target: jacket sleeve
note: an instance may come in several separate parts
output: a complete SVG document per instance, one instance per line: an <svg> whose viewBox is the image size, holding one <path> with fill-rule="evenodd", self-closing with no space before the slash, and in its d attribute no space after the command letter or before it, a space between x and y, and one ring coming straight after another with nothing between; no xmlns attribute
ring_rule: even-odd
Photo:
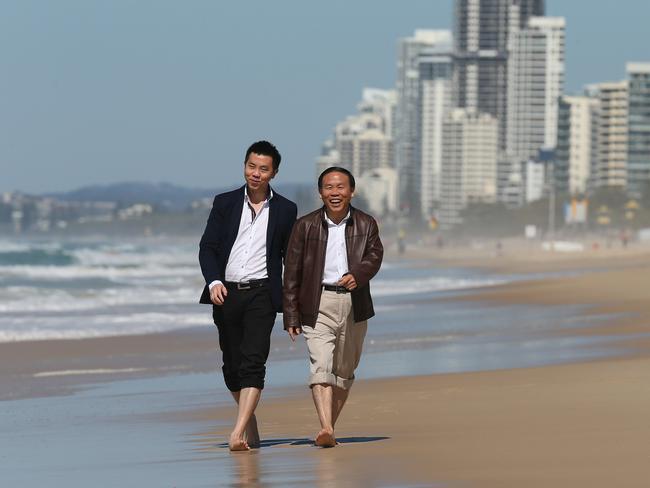
<svg viewBox="0 0 650 488"><path fill-rule="evenodd" d="M199 260L201 268L206 284L210 284L213 280L219 280L223 281L224 278L219 271L218 260L219 253L222 252L222 241L221 237L224 231L224 222L223 209L217 196L214 200L212 208L202 237L200 241L199 252Z"/></svg>
<svg viewBox="0 0 650 488"><path fill-rule="evenodd" d="M368 232L368 236L362 260L357 264L351 267L350 272L354 277L359 288L366 286L372 278L376 275L380 268L383 258L383 246L379 236L378 226L374 218L373 218L370 224Z"/></svg>
<svg viewBox="0 0 650 488"><path fill-rule="evenodd" d="M305 224L299 221L294 226L288 241L286 250L283 285L283 321L285 330L291 327L297 327L301 326L298 299L302 280L305 234Z"/></svg>
<svg viewBox="0 0 650 488"><path fill-rule="evenodd" d="M297 206L292 201L289 213L289 221L287 229L282 244L282 254L284 262L286 263L287 249L288 249L289 239L297 217Z"/></svg>

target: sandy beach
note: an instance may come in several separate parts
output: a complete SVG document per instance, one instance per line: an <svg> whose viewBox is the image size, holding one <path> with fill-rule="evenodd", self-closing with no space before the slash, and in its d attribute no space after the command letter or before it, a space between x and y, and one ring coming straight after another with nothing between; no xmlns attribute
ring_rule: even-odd
<svg viewBox="0 0 650 488"><path fill-rule="evenodd" d="M383 486L388 482L390 486L563 487L646 487L650 477L647 444L650 428L647 419L650 395L646 385L650 359L634 359L530 369L359 382L337 427L341 445L331 450L307 448L306 441L318 430L312 406L306 391L289 399L266 401L259 409L264 439L290 439L283 443L297 462L305 457L319 468L315 474L320 486ZM223 449L227 429L202 433L197 442L204 449ZM242 475L263 481L250 465ZM210 415L226 419L233 411L227 409ZM237 456L256 456L252 452Z"/></svg>
<svg viewBox="0 0 650 488"><path fill-rule="evenodd" d="M551 256L541 263L523 258L480 264L518 271L544 265L544 269L565 270L590 267L599 269L586 274L490 288L458 299L494 302L551 304L566 303L593 304L588 313L621 314L618 318L580 331L584 334L617 334L630 351L629 357L547 367L363 381L357 383L337 428L342 445L332 450L306 449L303 440L312 438L318 427L307 388L286 398L264 401L259 412L264 439L296 438L298 445L285 444L298 456L309 456L318 469L319 486L462 486L493 487L647 487L649 482L650 392L648 388L650 313L650 261L645 251L603 261L600 255L570 261L564 256ZM199 442L204 449L214 449L226 440L227 428L201 433ZM233 412L229 408L191 414L225 421ZM455 264L477 265L471 258L454 256ZM241 476L260 476L246 462Z"/></svg>
<svg viewBox="0 0 650 488"><path fill-rule="evenodd" d="M222 387L216 365L216 336L213 330L76 340L34 341L0 344L0 376L4 405L51 405L68 395L67 405L83 405L84 392L91 386L103 403L136 395L134 391L147 384L149 398L174 398L168 403L160 402L155 412L142 399L135 410L111 420L112 432L145 430L156 420L155 438L183 444L183 457L167 469L175 476L173 483L162 477L165 471L143 471L139 482L124 486L347 486L583 487L646 487L650 478L648 443L650 436L650 390L647 386L650 366L650 256L645 249L568 257L560 254L522 253L507 255L496 257L473 252L434 253L415 249L407 258L430 260L430 266L492 269L503 273L560 272L550 277L481 288L455 296L436 298L441 302L480 303L482 307L523 304L540 306L583 305L587 325L570 331L571 336L606 337L621 351L608 357L539 367L373 379L359 377L337 427L340 446L325 450L312 447L310 440L319 427L307 387L275 387L265 392L258 414L263 442L261 450L231 455L224 446L234 412ZM178 389L177 378L196 378L201 396ZM308 366L299 349L287 365L303 377ZM98 384L116 382L118 393L102 394ZM570 332L559 328L545 334L561 336ZM38 432L39 422L27 423ZM98 473L90 464L87 473ZM1 462L12 455L0 454Z"/></svg>

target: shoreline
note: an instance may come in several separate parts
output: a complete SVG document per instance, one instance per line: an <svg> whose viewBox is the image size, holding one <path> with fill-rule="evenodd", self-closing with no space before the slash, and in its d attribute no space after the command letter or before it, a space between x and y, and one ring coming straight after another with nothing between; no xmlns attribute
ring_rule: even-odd
<svg viewBox="0 0 650 488"><path fill-rule="evenodd" d="M181 371L191 365L193 372L214 370L216 358L216 332L206 327L169 332L137 335L127 335L93 338L26 341L0 343L0 378L6 387L0 392L0 401L72 394L85 388L84 385L110 382L115 380L161 376ZM68 372L69 374L55 374L58 372Z"/></svg>
<svg viewBox="0 0 650 488"><path fill-rule="evenodd" d="M336 429L341 445L328 451L310 446L310 441L319 426L307 386L277 386L265 394L258 410L263 448L248 453L230 454L224 446L235 411L226 390L213 387L219 382L216 329L209 327L157 334L57 341L30 341L0 344L0 378L12 395L3 399L42 397L35 403L0 402L10 413L14 405L55 406L72 404L90 416L94 427L96 413L78 398L95 399L108 408L96 418L107 434L119 429L145 432L148 425L155 440L162 436L162 449L178 453L179 464L169 466L181 477L194 475L189 463L201 473L194 476L214 484L215 473L206 474L210 466L217 466L219 483L247 480L285 487L288 479L301 480L302 484L328 486L415 486L540 487L613 486L646 487L650 474L645 453L650 430L646 415L650 407L647 373L650 368L650 305L646 297L650 286L650 262L641 253L610 261L550 261L542 270L570 273L469 290L454 296L437 296L434 300L490 306L556 306L582 304L585 327L541 331L543 336L614 336L625 352L619 356L532 367L372 379L359 377ZM500 272L517 273L540 265L523 257L498 261ZM301 357L300 376L306 376L307 360L300 350L288 357L285 350L271 355L269 367L273 368L274 354L289 358ZM21 418L31 435L40 435L42 425L30 417ZM113 420L112 399L126 412L139 411ZM168 399L164 408L153 408L147 402L160 397ZM33 375L77 370L86 375ZM95 393L60 397L95 387L104 383ZM114 384L121 379L142 379L146 383ZM214 375L214 383L205 376L184 374L204 371ZM143 465L161 460L143 455ZM487 261L483 269L494 270L494 262ZM45 422L60 422L44 413ZM459 259L446 262L457 267ZM25 453L35 447L21 446ZM437 354L434 347L425 354Z"/></svg>
<svg viewBox="0 0 650 488"><path fill-rule="evenodd" d="M206 312L206 326L158 333L73 339L33 340L0 343L0 377L6 386L0 394L0 401L74 393L88 384L104 383L117 380L160 376L182 372L217 372L219 359L217 333ZM614 319L599 320L594 324L565 332L577 336L599 336L644 334L650 332L650 327L644 327L640 318L648 311L643 290L650 288L650 256L645 250L605 263L599 257L567 262L564 254L544 263L544 272L566 272L567 275L539 278L454 291L452 296L442 294L429 299L440 302L499 304L585 305L583 316L597 315L618 316ZM433 266L474 268L492 273L534 273L540 271L537 261L523 257L488 260L483 257L454 256L440 257L435 250L428 249L405 257L423 260ZM644 351L650 344L650 338L620 341L625 348ZM614 288L591 286L605 275L607 284L613 283ZM275 352L291 347L281 343ZM546 334L564 334L560 329ZM275 360L272 348L270 364Z"/></svg>
<svg viewBox="0 0 650 488"><path fill-rule="evenodd" d="M616 485L644 488L650 478L646 450L650 429L646 416L650 405L650 391L647 387L647 372L650 368L650 304L646 298L650 285L650 264L636 257L623 266L611 265L606 269L572 276L501 285L475 291L449 300L486 302L495 304L530 303L554 305L579 302L591 305L585 314L616 314L613 318L580 330L578 334L595 335L618 334L629 353L621 356L540 367L357 380L336 430L343 442L336 449L324 450L308 446L319 426L307 387L287 391L284 397L264 399L258 410L262 439L268 443L259 452L278 446L290 450L288 455L315 465L316 484L348 479L353 487L391 482L423 486L531 487L608 487ZM195 434L201 450L211 452L222 450L234 412L233 406L182 413L178 419L219 423L219 427ZM625 336L646 335L642 340ZM328 472L336 465L336 475ZM253 459L256 453L244 453Z"/></svg>

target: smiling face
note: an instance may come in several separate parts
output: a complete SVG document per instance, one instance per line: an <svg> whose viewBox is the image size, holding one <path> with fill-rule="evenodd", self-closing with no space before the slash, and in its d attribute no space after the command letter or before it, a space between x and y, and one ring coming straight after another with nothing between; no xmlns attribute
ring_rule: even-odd
<svg viewBox="0 0 650 488"><path fill-rule="evenodd" d="M329 218L336 222L339 221L345 217L349 209L350 202L354 194L350 184L350 180L346 174L334 171L325 175L322 181L322 185L319 191L327 211Z"/></svg>
<svg viewBox="0 0 650 488"><path fill-rule="evenodd" d="M278 171L273 169L273 160L271 156L254 153L251 153L246 161L244 174L247 186L250 192L255 192L260 191L266 193L268 190L268 186L270 181Z"/></svg>

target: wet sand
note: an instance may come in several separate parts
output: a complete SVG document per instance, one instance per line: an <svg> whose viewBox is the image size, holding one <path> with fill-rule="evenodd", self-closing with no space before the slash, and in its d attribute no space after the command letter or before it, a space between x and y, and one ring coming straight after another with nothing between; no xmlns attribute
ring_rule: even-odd
<svg viewBox="0 0 650 488"><path fill-rule="evenodd" d="M74 340L49 340L0 343L0 381L4 387L0 391L0 400L7 400L74 393L89 383L100 383L129 378L156 376L181 372L185 370L202 371L213 371L215 366L217 341L216 331L207 327L203 329L156 334L94 338Z"/></svg>
<svg viewBox="0 0 650 488"><path fill-rule="evenodd" d="M356 385L337 428L340 445L328 450L308 446L307 441L318 429L313 406L306 391L287 399L265 401L259 409L262 434L268 446L278 443L298 465L307 462L315 467L314 478L325 486L330 482L350 482L349 486L375 486L388 482L397 486L438 486L519 487L646 487L650 478L648 455L650 391L647 387L650 359L633 359L541 368L360 382ZM202 433L196 441L203 449L224 450L226 428ZM225 418L233 412L226 409L211 414L211 418ZM248 456L250 452L230 456ZM266 446L257 454L263 456Z"/></svg>
<svg viewBox="0 0 650 488"><path fill-rule="evenodd" d="M617 313L619 318L581 330L583 334L617 334L632 351L629 357L537 368L361 381L357 381L336 431L343 444L334 449L324 450L307 445L318 429L316 415L307 388L282 398L264 401L259 409L262 436L271 446L277 438L297 461L308 460L321 486L346 486L376 486L395 483L399 486L552 487L647 487L650 479L650 423L648 417L650 410L650 340L627 337L650 334L650 260L642 253L620 259L566 261L564 257L548 261L543 269L566 270L585 267L600 269L586 274L499 286L454 299L501 303L561 304L566 303L593 304L588 313ZM196 439L201 449L222 449L228 430L224 423L218 429L202 432ZM186 414L195 419L227 421L234 414L231 408ZM513 272L537 265L522 258L510 262L502 258L498 267ZM259 454L243 453L234 456L255 456L263 454L264 448ZM246 466L247 461L233 461Z"/></svg>

